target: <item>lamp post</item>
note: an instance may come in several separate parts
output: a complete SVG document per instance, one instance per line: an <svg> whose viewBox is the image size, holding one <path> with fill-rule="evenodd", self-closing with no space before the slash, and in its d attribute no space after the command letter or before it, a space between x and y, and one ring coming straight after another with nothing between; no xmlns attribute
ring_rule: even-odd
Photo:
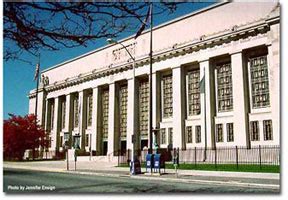
<svg viewBox="0 0 288 200"><path fill-rule="evenodd" d="M119 42L111 38L108 38L107 41L110 44L118 44L122 46L128 54L129 56L133 61L133 76L134 90L134 94L135 92L135 57L133 57L129 51L126 46ZM134 161L135 148L134 150L135 146L134 143L137 141L133 139L136 138L135 131L135 127L133 129L132 139L131 137L132 143L132 153L131 166L134 170L134 174L135 172L135 166L134 168L135 160ZM135 112L135 103L134 101L132 105L133 109L132 108L134 114ZM133 126L135 126L135 123L133 121ZM134 117L135 119L135 116Z"/></svg>

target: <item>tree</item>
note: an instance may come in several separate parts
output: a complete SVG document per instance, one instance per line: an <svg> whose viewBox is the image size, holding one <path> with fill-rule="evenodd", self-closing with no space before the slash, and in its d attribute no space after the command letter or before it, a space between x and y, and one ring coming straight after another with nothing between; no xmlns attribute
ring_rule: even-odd
<svg viewBox="0 0 288 200"><path fill-rule="evenodd" d="M116 37L121 33L125 31L131 31L135 32L136 28L140 26L148 10L148 2L132 3L126 3L121 1L77 2L61 2L57 1L37 2L32 1L26 2L11 2L5 1L3 6L4 24L3 28L4 36L4 58L6 61L18 58L25 51L38 56L38 50L58 50L64 47L69 48L79 46L85 46L90 42L101 38ZM178 3L172 2L163 2L159 3L155 3L154 16L166 12L175 12Z"/></svg>
<svg viewBox="0 0 288 200"><path fill-rule="evenodd" d="M4 159L13 159L22 160L25 150L32 149L34 154L34 149L41 147L45 148L49 145L45 137L45 132L40 125L35 123L36 119L35 115L32 114L24 116L25 117L12 115L10 113L10 117L8 120L4 120L4 126L3 124L4 134L3 141Z"/></svg>

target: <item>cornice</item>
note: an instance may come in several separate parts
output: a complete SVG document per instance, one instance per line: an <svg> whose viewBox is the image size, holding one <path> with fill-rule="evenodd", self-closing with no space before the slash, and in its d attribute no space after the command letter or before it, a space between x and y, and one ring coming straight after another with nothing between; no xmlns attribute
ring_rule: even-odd
<svg viewBox="0 0 288 200"><path fill-rule="evenodd" d="M205 49L220 45L241 39L247 38L251 36L254 36L268 32L270 29L271 20L274 22L277 20L277 16L272 19L262 19L249 24L245 24L240 27L239 26L235 26L228 30L226 30L206 36L201 36L200 38L191 40L180 44L174 44L171 48L171 46L161 50L155 51L153 54L153 63L158 62L191 53L196 52L202 49ZM79 74L78 76L66 79L62 81L56 82L45 87L46 91L49 92L62 89L83 83L84 82L89 81L119 73L133 69L132 62L123 62L116 64L102 67L100 71L94 70L88 73L84 74ZM149 64L149 55L146 54L136 58L135 64L136 68L144 66ZM34 94L29 93L29 98L33 98L33 95L35 96L35 90L33 90Z"/></svg>

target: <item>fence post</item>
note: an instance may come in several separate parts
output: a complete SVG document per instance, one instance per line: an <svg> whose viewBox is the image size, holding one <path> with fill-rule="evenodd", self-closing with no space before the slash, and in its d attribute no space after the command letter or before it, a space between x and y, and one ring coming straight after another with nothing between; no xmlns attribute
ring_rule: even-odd
<svg viewBox="0 0 288 200"><path fill-rule="evenodd" d="M259 145L259 159L260 169L262 169L262 165L261 154L261 145Z"/></svg>
<svg viewBox="0 0 288 200"><path fill-rule="evenodd" d="M197 150L195 146L194 155L195 162L194 163L196 168L197 162Z"/></svg>
<svg viewBox="0 0 288 200"><path fill-rule="evenodd" d="M238 165L238 146L236 144L236 162L237 170L239 166Z"/></svg>

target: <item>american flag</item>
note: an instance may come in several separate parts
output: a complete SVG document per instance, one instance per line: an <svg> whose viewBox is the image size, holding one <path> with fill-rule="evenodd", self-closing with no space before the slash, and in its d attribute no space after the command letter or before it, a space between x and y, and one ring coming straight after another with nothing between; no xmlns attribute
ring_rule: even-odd
<svg viewBox="0 0 288 200"><path fill-rule="evenodd" d="M40 67L40 63L37 63L35 70L34 79L34 81L38 79Z"/></svg>
<svg viewBox="0 0 288 200"><path fill-rule="evenodd" d="M150 4L145 20L142 24L141 26L137 32L134 38L135 39L139 36L140 36L143 31L148 24L151 19L151 15L152 7L151 7L152 5Z"/></svg>

